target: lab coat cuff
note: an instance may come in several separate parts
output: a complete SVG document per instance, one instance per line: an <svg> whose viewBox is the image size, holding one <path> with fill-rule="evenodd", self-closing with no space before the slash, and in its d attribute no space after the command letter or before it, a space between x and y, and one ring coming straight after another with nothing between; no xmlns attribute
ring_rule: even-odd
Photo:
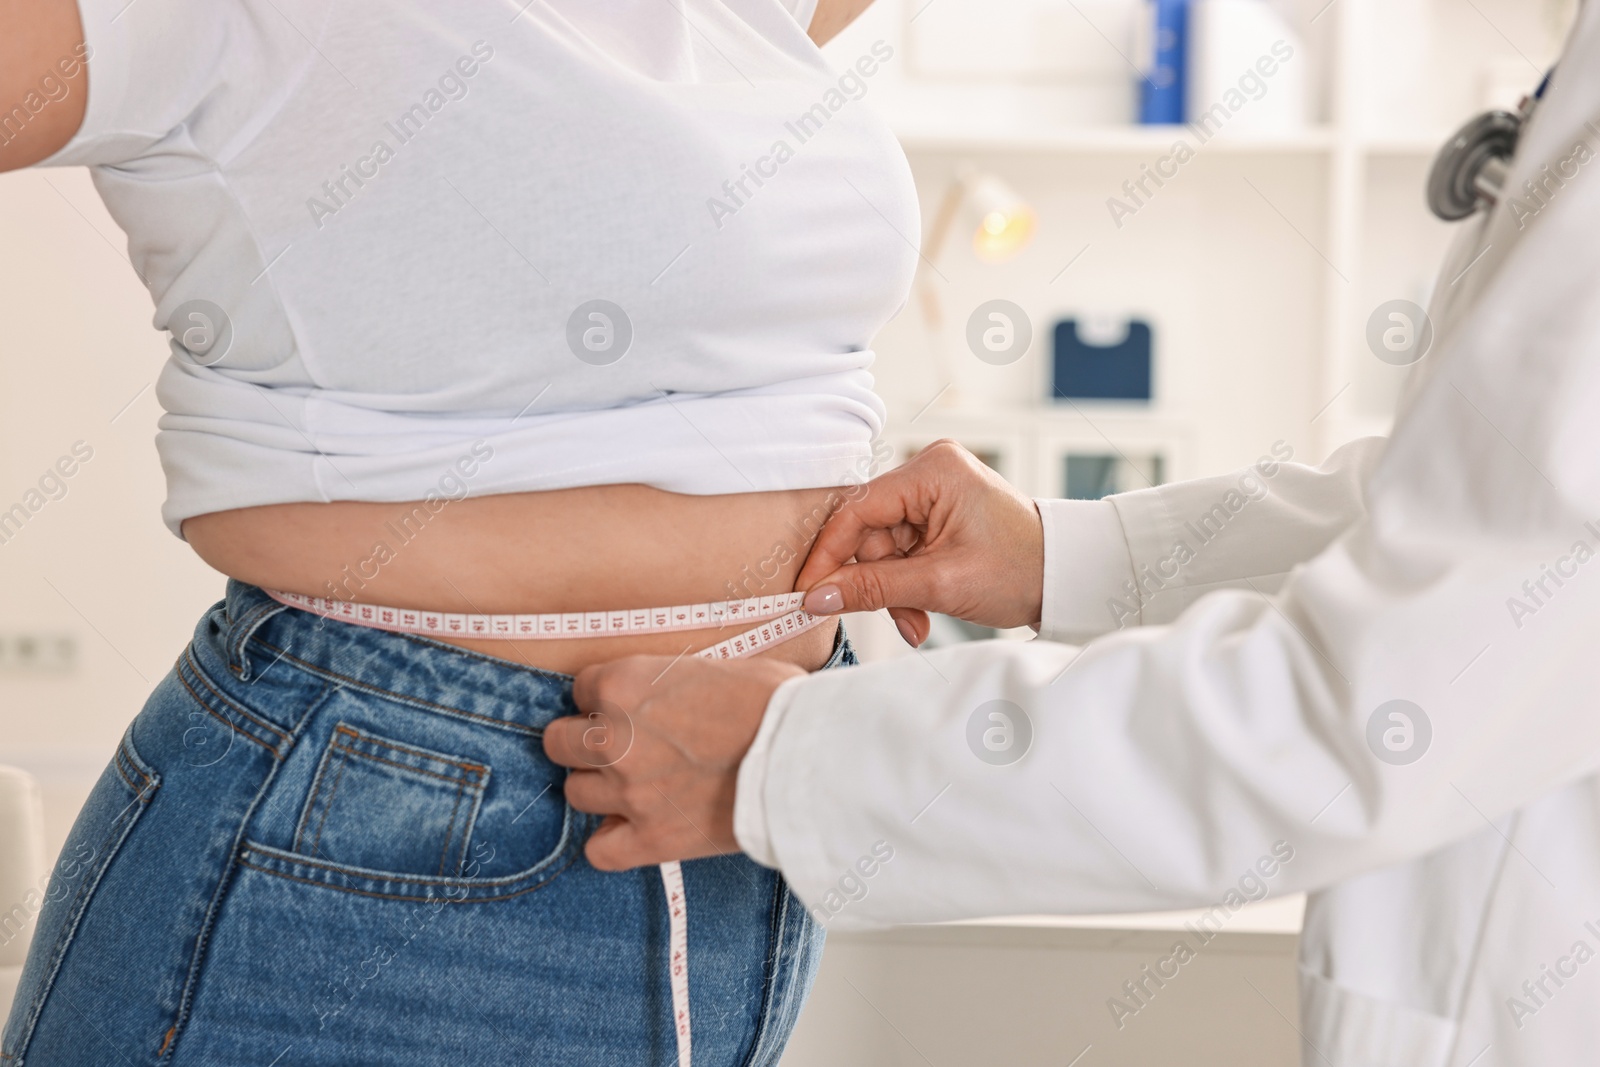
<svg viewBox="0 0 1600 1067"><path fill-rule="evenodd" d="M1132 599L1137 604L1139 625L1171 622L1209 587L1192 585L1183 574L1175 548L1181 542L1196 551L1204 545L1184 528L1184 522L1173 509L1177 503L1191 499L1179 485L1155 487L1118 494L1105 499L1117 513L1129 559L1130 576L1134 584Z"/></svg>
<svg viewBox="0 0 1600 1067"><path fill-rule="evenodd" d="M1133 562L1118 511L1109 499L1089 500L1036 499L1044 530L1044 571L1040 638L1077 645L1094 637L1139 622L1137 596L1133 586Z"/></svg>
<svg viewBox="0 0 1600 1067"><path fill-rule="evenodd" d="M765 793L768 777L768 763L773 739L792 700L795 686L805 680L803 675L782 682L770 699L758 732L740 765L737 775L734 814L734 835L741 849L756 863L772 868L779 866L769 826Z"/></svg>

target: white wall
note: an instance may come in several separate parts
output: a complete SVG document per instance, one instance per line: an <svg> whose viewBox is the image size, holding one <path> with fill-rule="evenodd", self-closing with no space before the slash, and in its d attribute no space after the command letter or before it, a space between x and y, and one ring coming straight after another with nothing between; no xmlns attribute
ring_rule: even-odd
<svg viewBox="0 0 1600 1067"><path fill-rule="evenodd" d="M164 528L157 512L165 491L153 441L158 410L153 379L167 352L166 339L151 327L152 301L125 258L125 237L106 214L84 168L0 174L0 370L0 511L22 500L44 472L80 440L93 449L93 457L66 481L66 495L45 504L0 550L0 643L29 632L72 635L78 651L76 670L66 674L0 669L0 762L31 770L45 786L50 852L58 851L77 808L129 722L187 641L202 610L220 597L224 581Z"/></svg>

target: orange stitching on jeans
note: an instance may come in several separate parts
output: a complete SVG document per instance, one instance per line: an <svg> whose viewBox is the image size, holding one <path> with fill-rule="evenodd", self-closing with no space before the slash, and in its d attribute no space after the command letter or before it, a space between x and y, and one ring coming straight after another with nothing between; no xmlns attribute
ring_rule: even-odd
<svg viewBox="0 0 1600 1067"><path fill-rule="evenodd" d="M499 719L402 693L384 689L325 667L303 660L260 639L254 639L267 648L280 653L281 658L289 660L310 672L337 679L352 688L373 694L394 699L399 702L419 705L489 724L537 736L542 734L542 729L507 720ZM524 669L512 664L503 664L511 669L521 671ZM501 661L480 656L498 665L502 665ZM555 676L558 680L571 676ZM440 646L447 649L453 646ZM545 675L550 672L537 672Z"/></svg>
<svg viewBox="0 0 1600 1067"><path fill-rule="evenodd" d="M321 785L326 772L328 761L328 753L324 752L323 758L319 762L309 790L307 803L302 807L302 811L297 823L291 849L297 853L301 850L303 838L309 829L309 823L314 813L315 799L321 795Z"/></svg>
<svg viewBox="0 0 1600 1067"><path fill-rule="evenodd" d="M200 708L227 726L235 734L243 737L263 747L276 756L278 750L273 746L249 733L238 728L209 705L193 688L182 674L174 673L177 680L190 694Z"/></svg>
<svg viewBox="0 0 1600 1067"><path fill-rule="evenodd" d="M289 740L289 733L258 717L217 689L209 680L194 658L190 650L186 650L186 655L189 660L191 668L200 682L221 701L236 711L244 718L252 722L285 741Z"/></svg>
<svg viewBox="0 0 1600 1067"><path fill-rule="evenodd" d="M117 749L112 761L112 765L129 789L134 792L136 800L142 803L148 799L147 794L151 789L154 779L142 771L126 754L126 744L122 743ZM141 783L136 784L129 776L124 768L124 764L141 778Z"/></svg>
<svg viewBox="0 0 1600 1067"><path fill-rule="evenodd" d="M321 854L320 845L320 840L331 812L331 805L341 783L344 772L348 765L348 759L341 759L339 771L326 799L323 804L322 816L318 826L316 837L311 846L312 852ZM336 744L333 748L339 748Z"/></svg>
<svg viewBox="0 0 1600 1067"><path fill-rule="evenodd" d="M326 857L322 858L328 862L320 862L304 853L287 851L275 846L266 845L260 842L248 841L241 848L241 855L252 852L278 862L288 862L341 874L353 874L357 877L368 877L358 870L354 872L348 867ZM422 883L434 876L405 873L396 873L382 880ZM572 814L577 816L576 821L581 825L587 819L592 820L597 828L601 820L601 816L586 816L571 808Z"/></svg>
<svg viewBox="0 0 1600 1067"><path fill-rule="evenodd" d="M405 900L426 903L440 899L440 896L409 896L398 894L381 893L345 887L301 877L274 870L251 863L247 857L241 856L238 861L242 865L269 875L337 891L381 899ZM446 898L446 903L470 903L491 902L511 899L543 887L574 863L583 854L581 848L573 850L573 855L547 878L533 885L500 896L484 897L463 897L453 901ZM324 866L307 862L306 866ZM326 869L337 871L336 867Z"/></svg>
<svg viewBox="0 0 1600 1067"><path fill-rule="evenodd" d="M466 770L481 772L488 770L484 765L452 759L442 755L408 747L371 734L365 734L341 722L335 729L335 733L342 733L373 745L423 758L430 759Z"/></svg>
<svg viewBox="0 0 1600 1067"><path fill-rule="evenodd" d="M286 607L270 599L267 603L259 605L246 611L241 617L237 625L230 625L225 644L230 668L234 667L231 660L238 658L244 666L248 664L248 653L246 647L259 627L274 615L282 611ZM243 631L235 641L233 634L235 628ZM242 678L244 671L240 668L233 668Z"/></svg>
<svg viewBox="0 0 1600 1067"><path fill-rule="evenodd" d="M151 776L143 771L132 759L127 750L127 745L126 741L118 746L117 754L120 759L127 764L128 769L138 775L141 781L140 790L151 782Z"/></svg>
<svg viewBox="0 0 1600 1067"><path fill-rule="evenodd" d="M128 776L122 765L121 749L119 748L113 759L112 764L129 789L134 791L136 795L141 791L141 787L136 785Z"/></svg>
<svg viewBox="0 0 1600 1067"><path fill-rule="evenodd" d="M158 1058L162 1056L166 1053L177 1033L177 1027L173 1025L167 1032L158 1053Z"/></svg>
<svg viewBox="0 0 1600 1067"><path fill-rule="evenodd" d="M453 833L461 799L466 787L466 783L463 779L458 785L450 819L445 833L438 873L441 876L445 876L450 843Z"/></svg>
<svg viewBox="0 0 1600 1067"><path fill-rule="evenodd" d="M463 782L478 787L479 783L474 779L480 768L470 771L465 777L457 778L390 760L374 754L361 751L334 741L330 744L330 748L361 758L399 768L412 773L436 778L451 783Z"/></svg>
<svg viewBox="0 0 1600 1067"><path fill-rule="evenodd" d="M393 631L380 631L436 651L448 653L454 656L497 668L506 668L524 674L571 683L572 675L533 666L511 663L500 657L492 656L470 649L442 642L422 634L415 634ZM253 637L250 639L276 651L281 651L262 638ZM362 626L357 623L347 623L347 625ZM291 610L304 611L305 610L291 607Z"/></svg>

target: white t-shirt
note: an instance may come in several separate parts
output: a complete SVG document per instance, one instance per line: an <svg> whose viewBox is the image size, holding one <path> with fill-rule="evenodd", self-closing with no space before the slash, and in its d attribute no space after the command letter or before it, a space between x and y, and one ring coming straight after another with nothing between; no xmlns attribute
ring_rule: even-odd
<svg viewBox="0 0 1600 1067"><path fill-rule="evenodd" d="M170 486L163 517L175 534L186 516L284 501L395 500L633 482L684 493L713 494L842 484L865 465L884 414L868 372L872 336L903 305L916 262L919 216L908 164L892 134L861 100L893 49L881 42L845 71L831 71L804 32L815 0L347 0L79 0L90 55L85 125L46 165L87 164L155 301L154 325L175 334L156 392L165 411L156 441Z"/></svg>

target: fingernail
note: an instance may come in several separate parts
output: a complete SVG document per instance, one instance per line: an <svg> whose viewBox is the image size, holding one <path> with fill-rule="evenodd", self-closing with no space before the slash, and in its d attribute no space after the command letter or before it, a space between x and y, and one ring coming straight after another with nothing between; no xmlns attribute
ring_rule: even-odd
<svg viewBox="0 0 1600 1067"><path fill-rule="evenodd" d="M896 620L896 625L899 632L908 645L914 648L919 644L916 639L915 632L911 625L906 620Z"/></svg>
<svg viewBox="0 0 1600 1067"><path fill-rule="evenodd" d="M803 602L804 609L810 613L820 615L836 613L842 610L844 606L842 592L837 586L827 585L809 590Z"/></svg>

